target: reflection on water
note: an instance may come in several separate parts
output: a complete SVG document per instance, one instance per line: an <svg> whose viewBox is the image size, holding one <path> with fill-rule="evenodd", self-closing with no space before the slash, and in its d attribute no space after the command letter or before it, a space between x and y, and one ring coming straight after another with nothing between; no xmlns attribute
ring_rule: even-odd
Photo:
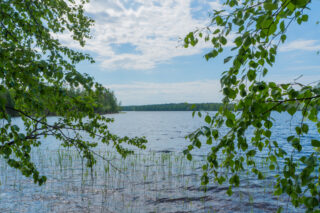
<svg viewBox="0 0 320 213"><path fill-rule="evenodd" d="M54 138L47 138L39 149L33 150L32 157L42 174L48 177L47 183L41 187L34 185L31 178L25 178L17 171L9 167L1 160L0 165L0 212L251 212L275 212L280 205L291 212L300 210L293 210L286 196L278 197L272 196L273 181L272 174L267 171L263 158L259 159L259 165L265 171L266 179L258 182L256 178L242 173L241 185L230 198L226 195L227 185L220 186L212 183L204 190L200 183L203 160L208 149L206 144L194 153L198 156L191 162L186 160L181 152L189 144L183 137L203 124L202 119L193 119L190 112L127 112L129 113L111 115L117 121L109 127L117 134L132 136L146 136L149 141L147 150L139 152L125 159L121 159L106 147L98 147L99 153L108 159L112 159L112 166L100 159L93 170L83 167L82 158L73 150L61 150ZM274 136L286 148L286 138L294 128L299 118L291 119L288 115L277 115L279 121L273 126ZM315 128L311 126L309 136L302 139L304 152L311 152L310 137L319 138ZM57 119L52 116L51 121ZM19 125L19 119L15 120Z"/></svg>

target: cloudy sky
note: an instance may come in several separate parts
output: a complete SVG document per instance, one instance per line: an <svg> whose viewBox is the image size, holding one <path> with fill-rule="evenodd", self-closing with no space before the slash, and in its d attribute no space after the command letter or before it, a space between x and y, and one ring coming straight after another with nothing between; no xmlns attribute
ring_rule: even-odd
<svg viewBox="0 0 320 213"><path fill-rule="evenodd" d="M189 32L206 25L209 21L208 13L214 9L221 9L222 5L219 0L207 1L201 0L92 0L86 7L87 14L95 19L95 25L92 30L93 39L89 40L83 51L90 53L96 60L95 64L82 63L78 65L79 71L90 74L99 82L114 91L119 101L124 105L134 105L187 102L191 103L198 102L219 102L221 98L219 80L221 73L227 69L223 62L223 58L228 55L228 51L223 55L214 60L207 62L203 56L210 48L210 44L201 44L194 48L184 49L178 39L183 37ZM277 61L268 76L268 80L287 81L292 80L303 74L301 81L308 82L320 80L320 55L316 55L320 48L320 25L315 24L320 18L320 0L315 0L311 8L317 8L308 12L310 15L308 23L302 26L292 25L288 35L288 42L281 46ZM63 39L70 46L77 48L66 35Z"/></svg>

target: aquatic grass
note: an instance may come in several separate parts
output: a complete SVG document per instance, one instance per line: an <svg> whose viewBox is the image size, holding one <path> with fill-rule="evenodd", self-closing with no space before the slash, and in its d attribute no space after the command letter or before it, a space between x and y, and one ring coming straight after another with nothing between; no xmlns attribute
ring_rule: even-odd
<svg viewBox="0 0 320 213"><path fill-rule="evenodd" d="M200 181L204 156L195 157L192 161L188 161L181 153L171 152L167 153L147 152L139 152L124 159L114 153L107 150L97 150L97 153L107 159L112 159L113 167L101 158L92 170L85 167L79 153L72 149L44 150L33 150L32 157L41 172L48 176L48 182L43 186L34 186L30 181L15 170L6 166L4 159L0 159L0 170L1 192L9 195L0 198L0 211L9 210L19 207L25 206L29 212L36 212L40 209L50 209L54 211L59 211L59 209L70 208L81 211L98 211L102 209L107 209L111 211L132 212L139 208L142 212L156 211L160 212L168 210L173 211L196 211L205 212L209 210L218 212L222 209L237 209L243 211L272 211L278 206L285 206L282 198L275 198L270 192L275 183L270 179L266 179L261 182L257 182L246 173L242 174L242 181L240 187L235 189L235 194L229 197L225 193L227 185L210 184L205 191ZM253 204L257 202L264 202L276 207L270 210L260 209ZM10 204L10 197L18 197L22 200L17 200ZM261 159L260 167L267 167Z"/></svg>

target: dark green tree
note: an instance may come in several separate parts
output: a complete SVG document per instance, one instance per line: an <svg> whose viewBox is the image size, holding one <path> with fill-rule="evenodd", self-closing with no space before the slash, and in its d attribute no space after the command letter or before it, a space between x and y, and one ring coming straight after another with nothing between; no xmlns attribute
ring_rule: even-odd
<svg viewBox="0 0 320 213"><path fill-rule="evenodd" d="M188 136L192 144L184 151L188 159L192 159L192 149L201 147L202 142L201 137L206 137L206 143L211 145L211 151L207 157L207 161L203 168L202 184L208 184L210 178L219 183L228 181L230 185L228 194L232 193L232 186L238 186L242 178L238 175L243 171L248 171L260 179L264 178L262 171L258 168L256 154L260 152L267 152L266 160L270 170L279 169L279 175L275 178L277 183L274 190L275 195L288 194L294 207L305 206L307 210L319 212L320 188L319 189L320 175L319 157L316 149L320 147L320 140L311 138L309 142L315 149L313 153L306 153L301 145L301 138L309 133L308 121L314 122L320 133L320 123L318 117L318 107L320 103L320 84L304 85L296 82L280 84L273 82L266 82L263 77L268 74L268 69L274 64L278 47L287 40L286 32L292 23L302 24L308 21L308 13L311 0L224 0L224 10L212 12L210 25L204 29L191 32L184 38L184 47L195 46L201 38L212 44L213 49L204 56L208 60L214 58L223 52L227 43L232 44L231 50L232 54L224 59L224 63L230 64L230 68L221 74L221 82L224 106L213 116L206 115L205 120L207 124ZM271 118L272 112L287 113L293 116L297 114L303 114L300 124L295 127L295 132L287 136L287 143L292 147L293 151L284 150L277 140L271 140L273 133L271 129L274 122ZM249 128L254 129L253 137L248 139L247 135ZM224 125L229 129L226 134L220 130ZM225 107L231 103L235 104L232 110ZM279 166L278 161L284 161L284 166ZM221 172L221 167L225 168L226 172ZM299 154L299 159L295 156Z"/></svg>
<svg viewBox="0 0 320 213"><path fill-rule="evenodd" d="M34 163L30 161L30 153L32 148L38 146L45 141L45 136L52 135L66 147L75 147L87 161L87 166L92 166L95 162L95 156L92 148L97 146L96 141L84 139L83 134L89 134L92 138L96 138L103 143L110 144L124 157L132 152L122 146L123 142L144 149L146 140L142 138L119 137L109 132L108 125L113 120L93 112L98 106L97 100L108 91L88 75L79 73L74 65L84 60L94 61L89 55L73 50L64 45L57 39L57 35L64 33L70 33L73 39L83 46L85 45L85 40L90 38L90 27L94 24L92 20L84 14L84 5L89 0L0 0L0 93L8 91L14 91L11 97L14 105L7 103L4 97L0 95L0 119L5 122L0 127L0 153L11 167L18 169L26 176L32 176L35 182L41 184L45 182L46 178L40 175ZM20 116L24 123L22 129L12 123L8 110L15 112ZM65 88L79 88L84 91L81 95L70 96ZM59 120L53 123L48 123L47 118L48 112L59 115ZM65 130L73 133L68 135Z"/></svg>

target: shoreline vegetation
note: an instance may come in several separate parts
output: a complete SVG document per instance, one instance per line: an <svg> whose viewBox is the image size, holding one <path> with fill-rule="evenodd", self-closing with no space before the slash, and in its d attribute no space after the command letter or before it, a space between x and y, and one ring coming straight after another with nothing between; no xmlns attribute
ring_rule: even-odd
<svg viewBox="0 0 320 213"><path fill-rule="evenodd" d="M50 184L38 190L18 173L0 160L1 181L4 187L1 192L6 193L11 192L16 199L10 201L10 196L4 196L1 201L0 212L8 212L21 209L31 212L38 212L44 209L48 209L53 212L59 212L63 209L70 209L74 211L103 212L107 209L113 212L134 212L139 209L143 212L178 212L181 208L188 212L221 212L221 209L230 212L276 212L279 206L284 206L287 211L293 210L293 206L286 203L288 197L282 196L272 197L272 189L275 183L267 171L267 165L262 159L256 165L267 174L261 185L244 180L231 197L225 195L226 184L220 187L212 183L207 186L200 185L202 168L205 157L200 155L196 156L192 161L188 161L182 153L154 151L146 153L138 152L124 159L119 157L115 152L99 149L98 153L105 158L114 160L112 165L106 164L100 159L92 170L81 165L81 157L76 150L68 149L60 149L56 150L39 148L32 151L34 158L40 168L46 168ZM247 180L251 177L242 172L243 177ZM40 196L43 202L37 201Z"/></svg>
<svg viewBox="0 0 320 213"><path fill-rule="evenodd" d="M133 111L218 111L223 107L224 107L223 103L170 103L168 104L161 104L141 105L120 106L120 111L118 112ZM296 104L296 110L298 111L302 111L304 106L300 106L298 102ZM226 109L233 110L234 110L234 104L229 104ZM241 111L243 109L237 109L237 111ZM320 106L319 105L318 110L320 110Z"/></svg>
<svg viewBox="0 0 320 213"><path fill-rule="evenodd" d="M121 111L218 111L220 107L223 107L223 103L170 103L168 104L161 104L143 105L120 106ZM232 104L228 107L232 108Z"/></svg>
<svg viewBox="0 0 320 213"><path fill-rule="evenodd" d="M109 114L118 113L120 110L120 105L117 101L117 99L114 94L113 91L107 90L103 92L99 95L100 96L95 98L96 105L94 108L94 112L95 112L102 115L103 114ZM15 110L16 106L15 101L15 91L13 90L7 90L5 91L0 91L0 102L5 103L5 109L8 114L13 117L15 117L19 116L19 112ZM65 91L65 95L66 95L73 98L77 98L85 96L87 96L86 91L78 89L71 88L69 89L64 89ZM48 111L49 110L44 110L44 114L48 116L60 116L57 113ZM77 109L80 110L81 112L81 109Z"/></svg>

